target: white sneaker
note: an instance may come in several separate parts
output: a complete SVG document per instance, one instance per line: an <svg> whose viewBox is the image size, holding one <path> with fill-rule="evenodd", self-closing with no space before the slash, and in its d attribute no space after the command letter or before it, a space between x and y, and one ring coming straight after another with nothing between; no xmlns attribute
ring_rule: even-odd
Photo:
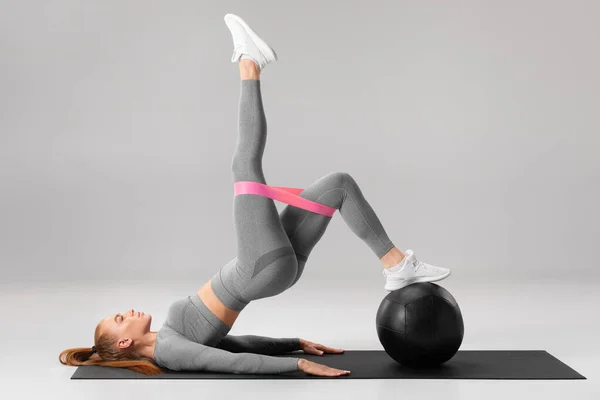
<svg viewBox="0 0 600 400"><path fill-rule="evenodd" d="M449 269L435 266L424 263L416 259L413 251L409 249L405 252L405 256L401 263L391 268L384 268L383 274L386 278L386 283L384 289L388 291L393 291L417 282L432 282L441 280L447 278L451 272Z"/></svg>
<svg viewBox="0 0 600 400"><path fill-rule="evenodd" d="M273 63L277 61L277 56L274 50L252 30L244 20L238 16L233 14L226 14L224 18L225 23L231 32L234 44L234 49L231 62L238 62L243 54L254 60L261 70L269 63Z"/></svg>

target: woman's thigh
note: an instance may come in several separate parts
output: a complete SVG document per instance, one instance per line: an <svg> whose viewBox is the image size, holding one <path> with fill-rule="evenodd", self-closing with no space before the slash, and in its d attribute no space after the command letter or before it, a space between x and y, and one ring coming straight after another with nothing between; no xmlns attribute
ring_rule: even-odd
<svg viewBox="0 0 600 400"><path fill-rule="evenodd" d="M228 300L225 304L235 310L241 310L251 301L279 294L295 284L301 276L309 255L324 233L332 218L288 205L278 215L272 199L263 196L247 195L239 195L234 198L234 204L238 250L238 255L223 267L213 283L213 289ZM343 202L345 194L343 187L347 174L334 172L320 178L308 186L300 193L301 197L338 209Z"/></svg>
<svg viewBox="0 0 600 400"><path fill-rule="evenodd" d="M298 281L302 274L309 255L315 246L320 240L324 234L332 218L292 206L288 205L283 210L280 215L281 223L294 250L298 263L297 274L290 286L292 286ZM343 202L345 193L343 189L346 180L347 174L342 172L331 172L321 177L306 187L299 195L309 200L338 209Z"/></svg>

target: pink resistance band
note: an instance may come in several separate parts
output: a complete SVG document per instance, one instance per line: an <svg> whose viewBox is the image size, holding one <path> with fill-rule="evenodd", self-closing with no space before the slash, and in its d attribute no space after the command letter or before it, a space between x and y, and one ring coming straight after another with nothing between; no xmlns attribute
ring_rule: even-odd
<svg viewBox="0 0 600 400"><path fill-rule="evenodd" d="M332 217L337 209L317 203L299 196L304 189L298 188L292 188L266 185L258 182L248 181L239 181L234 183L234 196L245 194L252 194L266 197L303 209L326 216Z"/></svg>

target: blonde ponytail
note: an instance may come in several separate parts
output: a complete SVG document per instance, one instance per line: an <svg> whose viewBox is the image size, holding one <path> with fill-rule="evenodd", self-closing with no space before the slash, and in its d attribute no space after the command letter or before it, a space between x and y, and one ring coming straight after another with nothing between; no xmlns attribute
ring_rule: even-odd
<svg viewBox="0 0 600 400"><path fill-rule="evenodd" d="M107 335L101 335L97 341L95 346L97 353L95 353L91 347L82 347L66 349L61 352L59 356L59 360L63 365L76 366L85 365L102 366L124 368L146 375L157 375L165 372L152 360L141 356L135 353L120 351L113 346L114 340Z"/></svg>

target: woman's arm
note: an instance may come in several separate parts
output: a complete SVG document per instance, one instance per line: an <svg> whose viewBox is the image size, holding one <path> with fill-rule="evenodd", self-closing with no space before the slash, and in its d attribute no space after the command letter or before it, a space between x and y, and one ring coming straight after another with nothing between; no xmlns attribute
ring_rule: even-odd
<svg viewBox="0 0 600 400"><path fill-rule="evenodd" d="M175 371L207 371L240 374L277 374L285 372L299 371L299 358L279 357L250 353L234 353L218 348L203 345L187 339L176 332L162 339L160 344L155 351L155 359L159 365Z"/></svg>
<svg viewBox="0 0 600 400"><path fill-rule="evenodd" d="M216 346L217 348L236 353L247 352L268 355L276 355L290 352L301 349L300 340L299 338L274 338L255 335L242 335L238 336L232 335L226 335Z"/></svg>

